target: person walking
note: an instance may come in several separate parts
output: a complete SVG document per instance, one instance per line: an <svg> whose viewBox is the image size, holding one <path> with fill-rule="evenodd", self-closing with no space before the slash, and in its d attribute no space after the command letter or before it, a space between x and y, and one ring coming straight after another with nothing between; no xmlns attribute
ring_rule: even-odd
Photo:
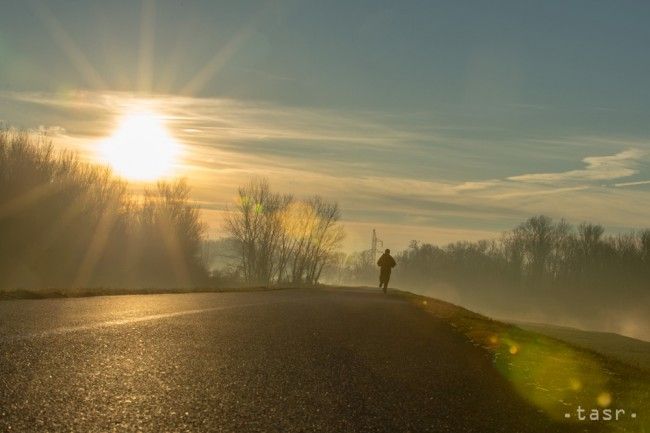
<svg viewBox="0 0 650 433"><path fill-rule="evenodd" d="M396 262L390 254L390 249L386 249L382 255L377 262L377 264L380 268L380 282L379 287L383 289L384 294L388 293L387 292L387 288L390 278L392 268L396 266Z"/></svg>

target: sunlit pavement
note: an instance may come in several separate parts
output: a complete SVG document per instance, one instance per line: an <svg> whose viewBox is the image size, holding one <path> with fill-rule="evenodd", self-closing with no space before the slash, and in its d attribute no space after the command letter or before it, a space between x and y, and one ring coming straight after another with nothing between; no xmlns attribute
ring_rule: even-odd
<svg viewBox="0 0 650 433"><path fill-rule="evenodd" d="M0 302L0 431L74 431L85 432L126 431L360 431L513 432L566 431L567 426L554 423L526 403L495 370L488 354L470 343L446 324L396 297L361 291L283 291L205 294L123 296L55 300L11 301Z"/></svg>

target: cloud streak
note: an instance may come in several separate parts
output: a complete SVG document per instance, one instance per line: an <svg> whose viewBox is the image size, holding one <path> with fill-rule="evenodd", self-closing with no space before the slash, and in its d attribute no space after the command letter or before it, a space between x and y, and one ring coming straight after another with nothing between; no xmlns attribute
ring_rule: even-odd
<svg viewBox="0 0 650 433"><path fill-rule="evenodd" d="M648 185L650 184L650 180L645 180L643 181L626 182L620 183L615 183L614 186L617 187L639 186L644 185Z"/></svg>
<svg viewBox="0 0 650 433"><path fill-rule="evenodd" d="M635 167L640 159L646 156L646 152L639 149L628 149L609 156L592 156L586 157L581 161L587 166L583 169L552 173L537 173L520 175L508 177L508 180L520 182L528 182L553 183L571 181L588 181L609 180L633 176L639 172Z"/></svg>

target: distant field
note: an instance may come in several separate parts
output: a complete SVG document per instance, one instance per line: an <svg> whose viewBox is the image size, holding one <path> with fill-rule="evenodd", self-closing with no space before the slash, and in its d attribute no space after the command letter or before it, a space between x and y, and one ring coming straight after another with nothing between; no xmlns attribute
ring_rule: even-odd
<svg viewBox="0 0 650 433"><path fill-rule="evenodd" d="M650 370L650 342L640 340L613 333L586 331L575 328L536 323L516 322L512 322L524 329L532 331L573 344L580 347L586 348L640 368L646 370Z"/></svg>

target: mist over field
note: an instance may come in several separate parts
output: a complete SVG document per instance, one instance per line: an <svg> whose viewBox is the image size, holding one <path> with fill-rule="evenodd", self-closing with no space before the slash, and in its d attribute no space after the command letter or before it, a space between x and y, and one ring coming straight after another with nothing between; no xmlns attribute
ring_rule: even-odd
<svg viewBox="0 0 650 433"><path fill-rule="evenodd" d="M596 292L581 299L571 302L549 293L546 298L542 295L519 296L517 300L501 302L503 298L493 293L485 295L464 293L455 287L443 283L438 286L417 285L413 291L420 294L448 301L493 318L504 321L515 321L565 326L590 331L611 332L650 342L650 319L647 305L650 301L647 296L634 297L628 302L620 302L620 299L615 299L613 304L604 308L598 300L607 298ZM511 293L516 293L519 288L510 288ZM399 284L397 276L394 281Z"/></svg>
<svg viewBox="0 0 650 433"><path fill-rule="evenodd" d="M617 333L650 341L650 230L639 230L626 233L606 234L604 226L586 222L574 226L565 221L539 215L528 219L495 239L472 242L463 241L441 246L415 241L406 250L394 252L398 265L394 270L392 280L397 287L446 300L495 318L544 323ZM374 258L377 254L369 250L348 255L333 274L350 284L376 285Z"/></svg>

